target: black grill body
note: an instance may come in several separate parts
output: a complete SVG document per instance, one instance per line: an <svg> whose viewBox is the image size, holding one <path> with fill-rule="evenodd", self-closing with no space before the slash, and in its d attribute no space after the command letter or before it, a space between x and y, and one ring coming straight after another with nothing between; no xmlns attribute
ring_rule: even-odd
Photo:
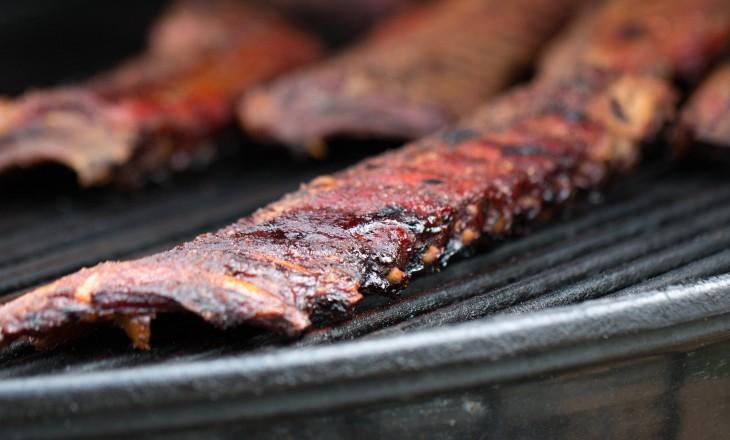
<svg viewBox="0 0 730 440"><path fill-rule="evenodd" d="M41 353L22 343L0 351L0 438L244 438L725 438L730 428L730 276L730 191L726 170L650 160L632 176L619 178L603 193L586 194L582 201L524 236L493 244L437 273L420 276L398 298L368 297L348 320L332 324L322 323L296 341L246 328L220 332L189 316L163 316L154 321L151 351L135 351L119 329L95 328L72 343ZM251 145L234 136L222 140L225 159L204 172L192 172L134 194L106 189L78 191L70 174L54 168L2 178L0 189L0 295L7 300L36 285L101 260L131 258L168 248L199 233L220 227L291 190L314 175L342 168L364 154L355 151L322 163L296 161L271 148ZM16 25L0 27L0 31L21 40L34 34L20 23L30 15L17 14ZM153 6L127 8L128 14L152 15ZM121 37L115 51L130 51L135 44ZM49 2L30 2L37 10L53 11ZM2 85L13 92L17 74ZM87 9L97 2L76 1Z"/></svg>

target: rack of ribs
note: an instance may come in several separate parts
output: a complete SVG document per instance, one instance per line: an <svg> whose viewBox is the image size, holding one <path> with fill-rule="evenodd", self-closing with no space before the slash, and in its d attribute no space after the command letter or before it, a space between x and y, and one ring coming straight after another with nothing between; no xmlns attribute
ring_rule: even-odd
<svg viewBox="0 0 730 440"><path fill-rule="evenodd" d="M270 85L247 94L240 108L240 118L246 130L263 138L289 145L296 151L322 156L326 151L326 142L334 138L356 138L412 140L434 132L470 112L487 98L508 85L520 71L529 66L537 51L573 10L574 0L519 0L507 2L496 0L443 0L412 7L380 24L364 41L332 59L299 73L284 76Z"/></svg>
<svg viewBox="0 0 730 440"><path fill-rule="evenodd" d="M503 106L513 98L519 106L525 95L550 96L542 108L532 109L526 117L515 116L501 129L481 133L470 127L457 127L372 158L336 174L318 177L300 190L215 233L204 234L169 251L132 261L106 263L66 276L0 307L0 335L4 344L24 335L40 340L78 322L115 322L126 330L137 347L148 347L150 321L157 313L190 312L221 328L249 324L294 335L309 327L312 315L339 315L347 312L365 293L401 290L415 272L444 264L464 247L510 234L514 229L539 217L547 207L562 205L578 191L597 187L610 174L631 168L636 160L640 143L653 138L673 107L673 93L668 85L655 79L588 70L568 81L536 85L501 98ZM610 109L616 100L631 116L627 123Z"/></svg>
<svg viewBox="0 0 730 440"><path fill-rule="evenodd" d="M234 120L235 104L241 93L253 85L317 58L321 52L319 43L310 36L296 29L269 11L231 0L182 0L172 5L152 29L147 52L115 69L79 85L29 92L17 99L0 101L0 170L28 167L47 162L56 162L69 167L77 174L80 184L90 186L112 182L124 185L137 185L152 177L188 167L192 163L209 159L215 151L206 139Z"/></svg>

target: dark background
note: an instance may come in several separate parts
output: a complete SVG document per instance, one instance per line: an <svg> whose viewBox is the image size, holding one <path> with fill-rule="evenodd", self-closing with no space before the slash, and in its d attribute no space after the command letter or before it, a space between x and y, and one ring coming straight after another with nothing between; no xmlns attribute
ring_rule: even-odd
<svg viewBox="0 0 730 440"><path fill-rule="evenodd" d="M166 2L162 0L128 0L116 2L87 0L3 0L0 9L0 95L15 95L28 88L78 80L112 65L123 57L133 54L144 47L146 30Z"/></svg>

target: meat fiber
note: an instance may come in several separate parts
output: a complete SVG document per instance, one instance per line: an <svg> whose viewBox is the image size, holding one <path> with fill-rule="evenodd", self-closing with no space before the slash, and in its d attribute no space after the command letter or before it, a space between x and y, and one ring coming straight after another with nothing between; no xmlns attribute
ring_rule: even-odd
<svg viewBox="0 0 730 440"><path fill-rule="evenodd" d="M234 106L241 93L253 85L319 57L320 47L314 39L267 11L233 0L184 0L174 4L152 30L148 50L144 54L112 71L79 85L30 92L14 100L0 101L0 170L29 167L46 162L57 162L74 170L84 187L112 182L137 186L147 179L188 167L192 162L209 160L216 150L205 140L233 120Z"/></svg>
<svg viewBox="0 0 730 440"><path fill-rule="evenodd" d="M572 11L575 0L519 0L506 2L497 0L441 0L406 10L381 24L360 44L344 51L341 55L302 72L282 77L270 86L250 93L240 106L240 118L245 129L263 138L290 145L297 151L305 151L314 156L325 154L325 142L333 138L384 138L404 140L416 139L444 127L473 110L487 98L508 85L520 71L529 66L537 51Z"/></svg>

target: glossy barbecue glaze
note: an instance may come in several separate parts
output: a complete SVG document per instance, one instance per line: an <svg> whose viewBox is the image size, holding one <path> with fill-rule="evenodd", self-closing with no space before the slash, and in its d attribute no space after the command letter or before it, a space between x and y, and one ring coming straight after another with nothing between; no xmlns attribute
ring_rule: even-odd
<svg viewBox="0 0 730 440"><path fill-rule="evenodd" d="M77 173L80 183L86 186L115 182L130 185L139 184L152 175L185 168L195 161L206 160L216 151L204 142L213 133L232 121L235 101L244 90L255 84L316 58L320 51L317 42L270 13L238 1L220 0L209 2L197 0L184 0L173 5L151 32L148 52L112 71L77 86L30 92L14 101L0 101L0 170L16 167L28 167L45 162L57 162L68 166Z"/></svg>
<svg viewBox="0 0 730 440"><path fill-rule="evenodd" d="M299 74L283 77L271 86L250 94L241 106L241 120L246 129L263 137L287 144L316 156L324 154L324 142L336 136L349 137L415 139L436 131L471 111L492 95L513 81L516 74L530 64L537 51L573 9L574 0L521 0L506 2L494 0L441 0L407 10L382 24L363 42L331 60Z"/></svg>
<svg viewBox="0 0 730 440"><path fill-rule="evenodd" d="M501 104L533 94L540 107L531 107L525 116L514 115L499 130L480 130L472 124L442 132L396 151L377 156L337 174L317 178L297 191L220 231L204 235L164 253L129 262L113 262L86 269L38 289L0 308L0 326L4 343L25 335L41 337L78 322L113 321L122 326L140 348L148 345L149 321L158 312L189 311L222 328L246 323L295 335L309 326L312 314L344 314L368 292L393 292L403 288L412 274L425 268L443 265L457 252L478 242L511 234L519 226L535 220L549 207L568 201L577 191L597 187L609 174L629 168L637 159L641 141L652 139L673 108L674 95L666 84L656 80L588 69L570 80L527 88L501 98ZM626 115L614 111L607 101L628 108L636 101L647 103L627 120ZM569 91L580 83L580 97ZM544 93L555 99L538 99Z"/></svg>

